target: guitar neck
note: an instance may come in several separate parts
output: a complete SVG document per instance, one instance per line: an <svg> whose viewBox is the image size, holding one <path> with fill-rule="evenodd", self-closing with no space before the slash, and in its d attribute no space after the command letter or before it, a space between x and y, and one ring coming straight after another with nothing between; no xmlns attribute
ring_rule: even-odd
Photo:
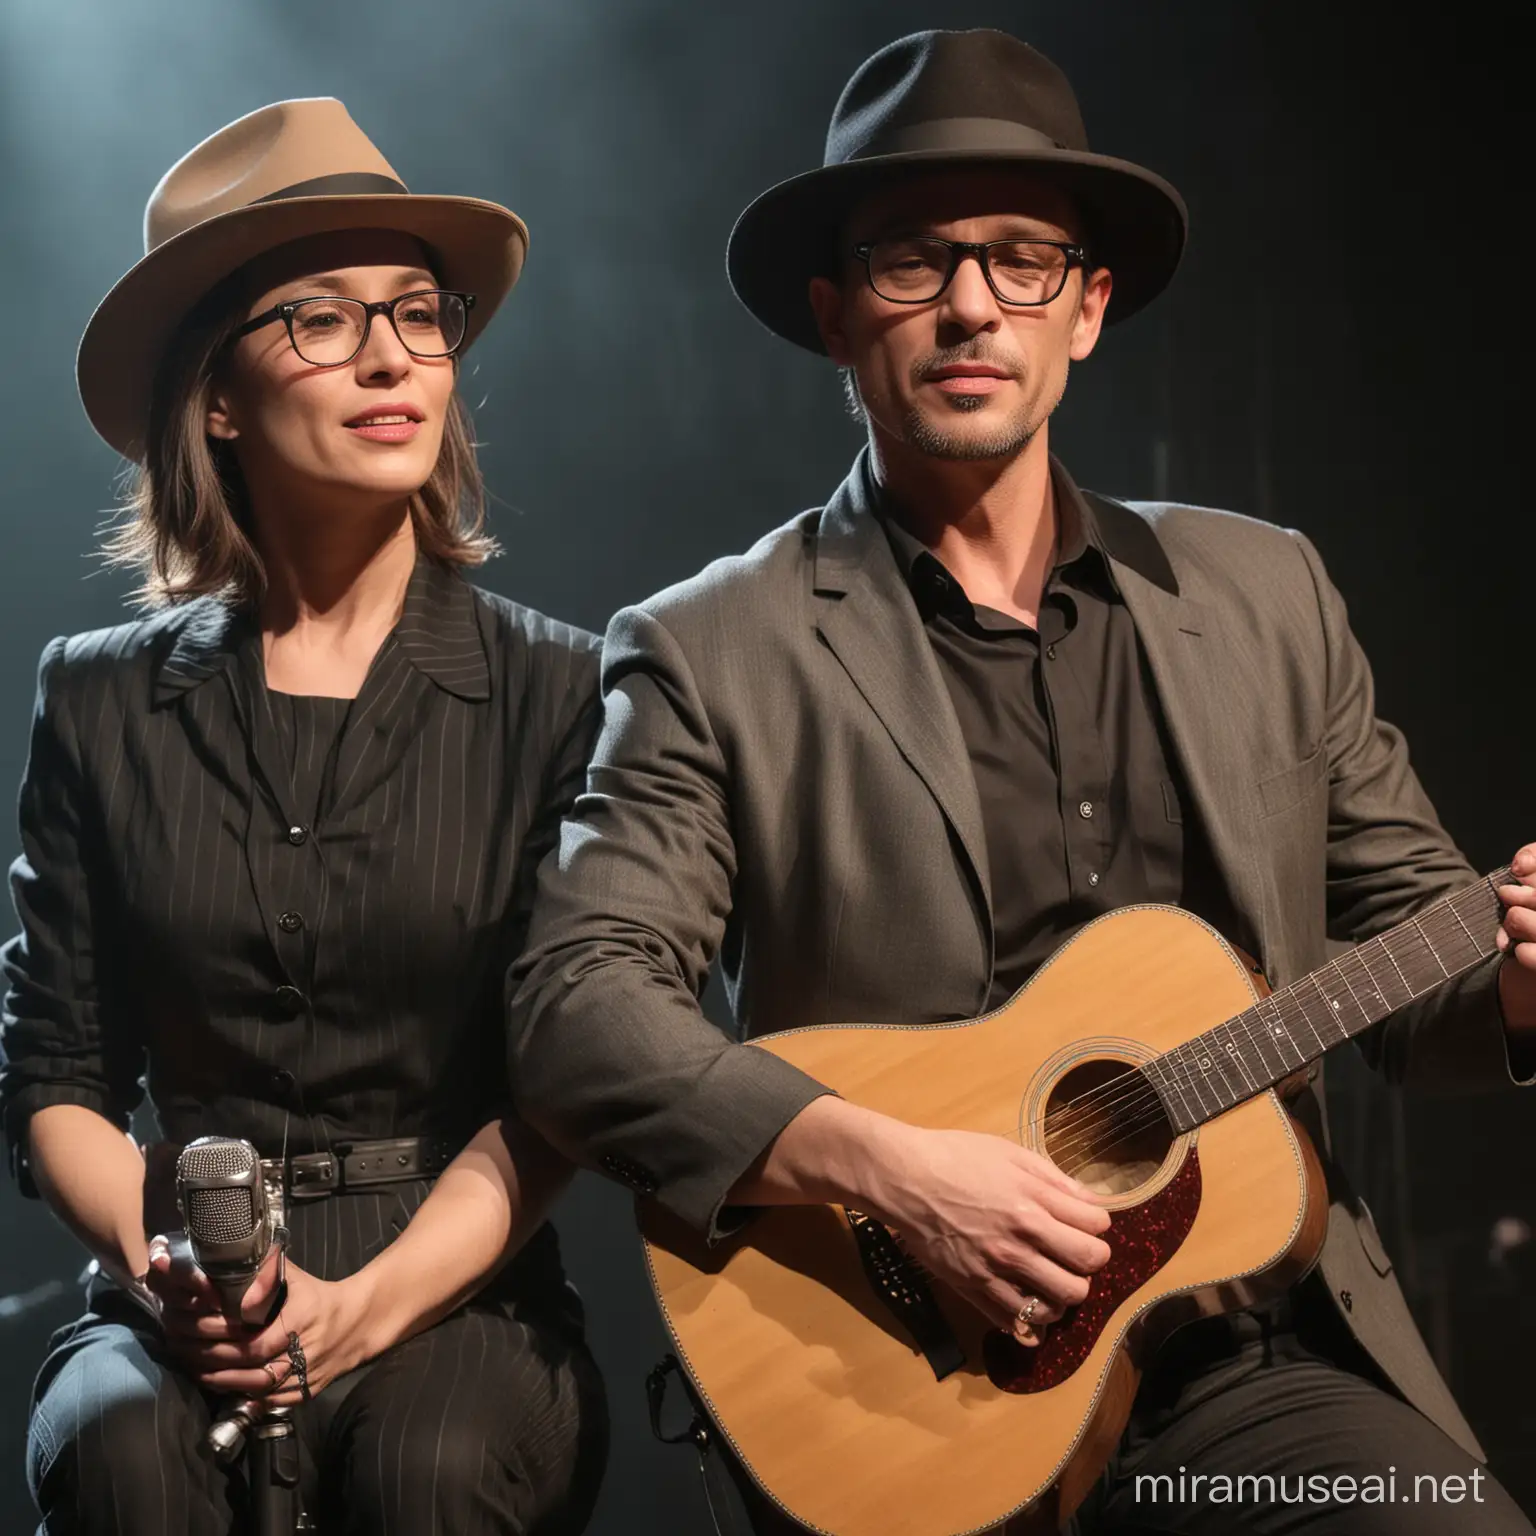
<svg viewBox="0 0 1536 1536"><path fill-rule="evenodd" d="M1171 1122L1181 1134L1249 1099L1493 954L1503 910L1495 889L1515 881L1508 865L1256 1003L1253 1007L1156 1058L1141 1069L1157 1090Z"/></svg>

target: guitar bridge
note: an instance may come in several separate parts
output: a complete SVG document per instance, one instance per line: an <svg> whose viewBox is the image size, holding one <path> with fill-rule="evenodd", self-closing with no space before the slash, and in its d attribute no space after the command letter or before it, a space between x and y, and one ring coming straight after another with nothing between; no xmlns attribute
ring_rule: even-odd
<svg viewBox="0 0 1536 1536"><path fill-rule="evenodd" d="M949 1323L935 1300L925 1272L901 1247L887 1227L864 1213L845 1208L845 1213L856 1242L862 1266L874 1290L926 1358L937 1380L942 1380L965 1364L965 1355Z"/></svg>

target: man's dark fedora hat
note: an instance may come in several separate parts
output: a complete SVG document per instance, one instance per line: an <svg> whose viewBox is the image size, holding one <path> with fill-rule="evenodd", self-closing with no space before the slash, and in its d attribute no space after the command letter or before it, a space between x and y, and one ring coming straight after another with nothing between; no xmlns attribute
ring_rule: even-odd
<svg viewBox="0 0 1536 1536"><path fill-rule="evenodd" d="M864 62L847 84L831 117L822 167L780 183L756 199L740 216L730 238L726 263L733 290L750 311L775 333L813 351L824 351L806 294L811 277L837 271L836 241L843 221L860 197L893 176L942 167L1014 165L1035 170L1070 194L1085 215L1091 261L1110 268L1115 284L1105 321L1121 320L1143 307L1169 283L1180 258L1187 230L1187 210L1177 191L1161 177L1133 163L1090 152L1076 96L1062 71L1041 53L1006 33L982 30L920 32L891 43Z"/></svg>

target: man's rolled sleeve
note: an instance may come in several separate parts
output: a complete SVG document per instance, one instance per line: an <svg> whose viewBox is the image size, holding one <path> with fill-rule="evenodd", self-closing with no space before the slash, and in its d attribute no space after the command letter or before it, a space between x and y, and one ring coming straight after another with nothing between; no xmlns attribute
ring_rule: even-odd
<svg viewBox="0 0 1536 1536"><path fill-rule="evenodd" d="M722 1207L732 1186L806 1104L827 1090L807 1075L758 1047L730 1041L704 1017L699 1001L728 922L736 865L726 766L684 649L656 616L635 608L616 615L605 639L602 674L604 717L586 782L554 854L544 863L527 947L509 975L509 1059L518 1111L571 1160L603 1170L717 1238Z"/></svg>

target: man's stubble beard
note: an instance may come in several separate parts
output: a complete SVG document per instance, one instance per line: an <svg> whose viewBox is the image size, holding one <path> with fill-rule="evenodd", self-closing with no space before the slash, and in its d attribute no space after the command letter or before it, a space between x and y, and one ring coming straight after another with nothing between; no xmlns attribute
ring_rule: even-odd
<svg viewBox="0 0 1536 1536"><path fill-rule="evenodd" d="M1017 411L985 432L971 434L949 431L913 405L902 416L898 440L926 456L953 462L975 462L1014 457L1023 452L1059 404L1065 389L1065 378L1059 391L1035 420L1029 403L1021 403ZM845 398L850 414L867 428L870 421L852 368L842 369ZM960 396L948 408L961 417L978 412L988 403L984 396Z"/></svg>

